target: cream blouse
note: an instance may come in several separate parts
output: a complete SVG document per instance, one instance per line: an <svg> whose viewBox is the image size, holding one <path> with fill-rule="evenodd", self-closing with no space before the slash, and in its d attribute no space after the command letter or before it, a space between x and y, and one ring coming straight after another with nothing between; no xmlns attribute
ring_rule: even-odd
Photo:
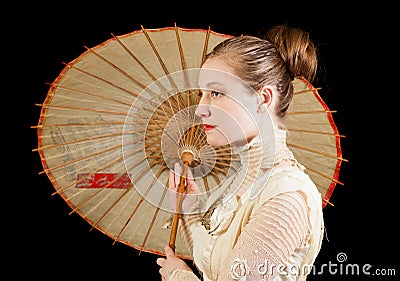
<svg viewBox="0 0 400 281"><path fill-rule="evenodd" d="M203 225L202 220L205 214L186 215L182 217L180 225L180 234L192 253L194 262L204 281L213 280L305 280L311 269L320 249L323 236L323 220L321 195L315 185L304 171L304 167L298 163L286 145L286 130L277 130L275 137L275 149L267 145L267 140L256 137L249 144L236 149L241 158L242 166L236 174L225 181L206 201L206 210L216 205L209 220L209 230ZM193 272L175 269L167 280L201 280ZM196 206L200 209L200 205L205 202L199 200Z"/></svg>

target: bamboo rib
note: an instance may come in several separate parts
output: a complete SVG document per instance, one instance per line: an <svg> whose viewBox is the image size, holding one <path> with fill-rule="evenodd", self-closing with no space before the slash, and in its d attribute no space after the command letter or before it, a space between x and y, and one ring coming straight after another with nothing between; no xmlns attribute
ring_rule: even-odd
<svg viewBox="0 0 400 281"><path fill-rule="evenodd" d="M157 85L163 92L167 92L166 88L161 84L158 80L144 64L136 57L133 53L118 37L113 34L111 34L114 38L128 54L131 58L133 58L136 63L141 67L141 69L145 71L147 75L151 78L153 82L157 84Z"/></svg>
<svg viewBox="0 0 400 281"><path fill-rule="evenodd" d="M142 88L143 90L147 88L147 86L127 73L127 72L123 70L119 67L110 61L99 54L93 49L85 46L85 47L88 51L92 53L103 61L109 65L114 69L121 73L122 75L130 80L134 83ZM105 80L101 79L103 80L101 81L107 81ZM85 72L82 70L81 70L81 71ZM90 75L93 76L95 75Z"/></svg>
<svg viewBox="0 0 400 281"><path fill-rule="evenodd" d="M151 113L150 108L145 108L134 103L130 102L123 102L122 100L118 99L113 99L107 96L96 94L90 92L64 86L58 84L56 85L52 84L54 85L51 86L77 93L94 97L98 97L98 98L117 103L122 105L126 105L127 107L128 108L133 107L137 109L144 110L148 111L148 113ZM160 104L162 105L157 107L155 111L162 110L164 114L164 116L168 119L169 115L173 113L173 109L172 108L168 109L164 104ZM141 100L147 104L148 103L154 106L157 104L152 100L146 99L142 97ZM155 99L159 100L159 98L157 94ZM60 97L60 95L57 96Z"/></svg>
<svg viewBox="0 0 400 281"><path fill-rule="evenodd" d="M220 161L226 161L225 164L231 162L238 161L241 159L238 157L234 158L230 157L232 158L226 157L222 157L218 156L217 159Z"/></svg>
<svg viewBox="0 0 400 281"><path fill-rule="evenodd" d="M62 89L77 93L90 96L99 98L103 100L110 101L120 104L125 105L129 108L132 104L131 102L125 102L120 99L112 98L111 97L93 93L91 92L85 91L78 89L57 84L58 85L52 85L58 89ZM57 95L57 97L60 97L60 95Z"/></svg>
<svg viewBox="0 0 400 281"><path fill-rule="evenodd" d="M193 122L190 122L190 119L191 120L189 116L186 116L187 122L183 121L183 120L179 122L175 122L175 125L178 125L178 136L180 136L179 140L177 140L178 144L178 146L190 145L187 138L188 138L188 134L190 134L191 127L192 129L193 127ZM189 131L186 131L186 128L185 130L184 125L185 123L189 125ZM177 123L179 124L176 124Z"/></svg>
<svg viewBox="0 0 400 281"><path fill-rule="evenodd" d="M69 213L69 215L71 215L80 209L105 190L110 186L117 181L117 178L119 179L123 176L128 174L125 171L123 174L122 172L119 176L112 181L106 185L102 187L97 189L97 191L83 201L78 204L80 205L75 206ZM132 185L132 183L129 188L126 189L131 189ZM81 217L86 218L85 214Z"/></svg>
<svg viewBox="0 0 400 281"><path fill-rule="evenodd" d="M292 94L296 95L301 94L310 93L310 91L313 92L321 90L323 88L314 88L314 87L310 89L307 89L299 91L296 91Z"/></svg>
<svg viewBox="0 0 400 281"><path fill-rule="evenodd" d="M200 130L201 126L199 126L198 125L197 130L198 133L194 135L194 138L192 144L198 150L200 150L205 144L206 146L206 136L204 132L204 130Z"/></svg>
<svg viewBox="0 0 400 281"><path fill-rule="evenodd" d="M50 108L59 109L66 109L64 110L71 109L80 110L85 111L92 112L92 110L87 110L87 108L77 108L63 107L59 107L52 105L48 105L47 103L45 107L43 104L35 104L35 106L37 106L50 109ZM164 114L164 116L157 115L157 118L160 118L160 120L164 121L168 120L169 116L173 113L170 114L166 113L165 109L163 106L159 106L154 112L156 112L160 110L162 110ZM137 105L131 105L134 107L150 114L152 112L147 108L141 107ZM132 117L138 117L138 122L136 123L142 122L143 116L130 114L129 116ZM80 123L71 123L67 124L60 124L60 126L66 126L79 125ZM134 124L130 122L123 122L125 123L117 122L110 122L110 124ZM120 112L119 116L120 115L122 115L126 116L128 112ZM36 126L39 127L40 125Z"/></svg>
<svg viewBox="0 0 400 281"><path fill-rule="evenodd" d="M229 165L223 165L222 163L218 163L220 164L214 166L212 170L215 171L217 171L224 174L225 176L228 172L225 168L224 170L224 166L227 167L231 166ZM207 166L212 167L211 163L210 163L206 161L202 161L202 163L203 163Z"/></svg>
<svg viewBox="0 0 400 281"><path fill-rule="evenodd" d="M88 173L86 176L74 181L67 185L59 188L50 195L53 196L57 194L59 194L72 187L77 185L79 183L88 179L92 176L96 174L98 172L104 171L103 169L113 166L114 168L116 167L112 165L116 164L121 163L122 156L114 161L110 162L109 164L92 171L93 172ZM74 213L77 208L73 208L73 211L69 213L71 214ZM81 192L85 192L84 191L83 188ZM79 195L80 193L80 192L78 193Z"/></svg>
<svg viewBox="0 0 400 281"><path fill-rule="evenodd" d="M115 125L117 126L122 125L120 126L129 125L144 125L143 120L139 120L137 121L113 121L93 122L87 122L73 123L75 122L67 123L57 123L42 125L43 124L37 125L35 125L29 126L33 129L44 129L48 128L65 127L99 127ZM159 119L159 121L164 121L163 119ZM136 132L132 132L133 135Z"/></svg>
<svg viewBox="0 0 400 281"><path fill-rule="evenodd" d="M92 122L72 123L57 123L42 125L44 124L34 125L30 126L30 128L35 129L42 129L58 127L77 127L81 126L86 127L95 127L99 126L99 127L103 126L120 125L127 125L125 124L132 125L137 124L137 122L129 122L115 121L108 121L106 122Z"/></svg>
<svg viewBox="0 0 400 281"><path fill-rule="evenodd" d="M177 96L172 96L168 99L163 103L162 103L161 107L164 106L165 103L169 103L168 104L171 110L171 114L166 114L167 120L161 124L158 122L152 122L158 117L157 110L156 113L155 111L156 115L153 115L152 119L150 120L149 125L154 124L161 128L161 132L162 131L165 129L161 126L165 126L168 121L174 116L175 112L181 111L180 110L179 100L175 97ZM180 123L179 124L182 128L183 124Z"/></svg>
<svg viewBox="0 0 400 281"><path fill-rule="evenodd" d="M322 198L322 200L333 207L335 205L332 203L328 200L326 198Z"/></svg>
<svg viewBox="0 0 400 281"><path fill-rule="evenodd" d="M120 230L115 239L113 244L115 244L115 242L119 240L120 237L125 230L129 223L130 222L144 200L151 189L151 188L155 183L161 174L165 169L165 167L161 167L152 181L147 188L145 192L141 197L139 202L135 207L128 218L125 222L123 226ZM163 194L162 199L164 196Z"/></svg>
<svg viewBox="0 0 400 281"><path fill-rule="evenodd" d="M208 179L207 177L202 177L203 183L205 187L205 190L208 196L209 196L210 189Z"/></svg>
<svg viewBox="0 0 400 281"><path fill-rule="evenodd" d="M126 135L137 135L135 134L141 135L139 134L143 132L132 131L128 132L119 132L107 134L100 135L96 135L92 137L84 138L77 140L72 141L68 141L51 145L41 146L31 150L34 151L42 151L46 149L48 149L60 147L67 145L75 144L79 143L83 143L83 142L96 140L114 137L118 137Z"/></svg>
<svg viewBox="0 0 400 281"><path fill-rule="evenodd" d="M178 45L179 52L180 56L181 66L182 66L182 70L185 70L187 69L187 66L183 51L182 43L180 37L178 28L175 22L174 24L174 28ZM184 72L184 73L186 89L189 89L189 82L188 73L185 71ZM189 100L186 105L189 106Z"/></svg>
<svg viewBox="0 0 400 281"><path fill-rule="evenodd" d="M215 150L217 155L218 155L218 158L225 159L232 159L232 153L224 153L219 151L222 151L217 149ZM237 159L239 160L240 159L237 155L236 158ZM224 156L228 156L227 158Z"/></svg>
<svg viewBox="0 0 400 281"><path fill-rule="evenodd" d="M102 170L110 167L117 163L120 163L123 158L124 157L120 157L112 161L111 161L106 165L96 169L89 173L88 174L87 176L83 177L79 180L74 181L67 185L63 187L58 188L56 191L51 194L53 196L60 193L85 180L96 174L98 172L104 171Z"/></svg>
<svg viewBox="0 0 400 281"><path fill-rule="evenodd" d="M165 74L176 92L179 92L178 87L170 76L170 73L166 66L157 49L150 37L146 29L141 24L141 28L147 40L150 45L160 64Z"/></svg>
<svg viewBox="0 0 400 281"><path fill-rule="evenodd" d="M60 127L99 127L115 125L117 126L120 125L122 126L127 125L134 125L143 126L147 125L143 122L144 121L139 119L135 121L113 121L91 122L84 122L58 123L48 124L42 125L44 124L34 125L30 128L37 129L55 128ZM131 131L132 134L135 134L135 131ZM161 119L160 119L159 121L165 121ZM42 136L39 137L43 138Z"/></svg>
<svg viewBox="0 0 400 281"><path fill-rule="evenodd" d="M160 207L157 207L154 212L153 217L150 223L150 225L146 234L143 242L142 243L141 248L139 250L139 255L143 250L145 246L148 239L150 233L153 228L154 223L160 210ZM162 197L160 201L163 201L165 197L166 192L163 192Z"/></svg>
<svg viewBox="0 0 400 281"><path fill-rule="evenodd" d="M337 137L343 138L347 137L345 135L337 134L332 132L316 131L303 129L299 129L290 127L287 127L287 130L291 132L298 132L305 133L316 134L331 135Z"/></svg>
<svg viewBox="0 0 400 281"><path fill-rule="evenodd" d="M326 174L316 170L310 167L303 164L303 165L306 169L311 171L324 177L338 184L343 185L345 184L341 182L335 178L330 176Z"/></svg>
<svg viewBox="0 0 400 281"><path fill-rule="evenodd" d="M103 82L109 85L126 93L135 98L141 98L141 95L119 86L111 81L105 79L93 74L86 71L72 64L66 63L65 64L71 69L73 69L78 71L90 77L95 78L95 79ZM145 85L144 85L140 83L138 86L143 87L145 87L141 89L145 89L146 88ZM154 92L151 93L155 94Z"/></svg>
<svg viewBox="0 0 400 281"><path fill-rule="evenodd" d="M122 146L123 145L119 144L118 145L99 151L90 155L86 155L80 158L77 158L71 161L63 163L63 164L52 166L51 168L47 168L42 171L41 173L46 173L54 171L65 167L74 164L81 162L81 161L89 159L96 156L104 154L107 152L113 151L121 148Z"/></svg>
<svg viewBox="0 0 400 281"><path fill-rule="evenodd" d="M156 122L152 122L152 124L156 125L160 131L164 133L167 137L168 136L171 141L177 146L179 146L179 145L175 139L165 130L164 129L165 123L159 124L161 123ZM148 130L145 132L149 132Z"/></svg>
<svg viewBox="0 0 400 281"><path fill-rule="evenodd" d="M221 181L219 177L219 174L213 169L210 173L211 176L213 177L217 184L218 186L221 182Z"/></svg>
<svg viewBox="0 0 400 281"><path fill-rule="evenodd" d="M79 183L88 179L97 173L102 171L112 166L117 163L120 163L123 158L124 157L120 157L112 161L111 161L106 165L96 169L89 173L84 177L83 177L78 180L74 181L67 185L63 187L58 188L56 191L51 194L53 196L62 192L78 184Z"/></svg>
<svg viewBox="0 0 400 281"><path fill-rule="evenodd" d="M194 130L195 128L193 125L191 128L190 126L189 133L186 135L188 136L187 143L191 145L192 145L194 144L195 132Z"/></svg>
<svg viewBox="0 0 400 281"><path fill-rule="evenodd" d="M124 88L119 86L111 81L102 78L98 76L83 70L71 64L66 64L70 69L74 69L86 75L96 79L105 83L112 86L113 87L122 91L129 94L131 96L140 100L146 104L147 103L151 104L153 107L157 108L157 104L153 101L148 99L145 99L143 96ZM154 97L159 101L159 94L154 92L150 89L146 89L146 85L140 83L136 85L140 86L143 90L145 89ZM172 108L171 106L171 111L174 112ZM128 77L130 77L129 74Z"/></svg>
<svg viewBox="0 0 400 281"><path fill-rule="evenodd" d="M298 145L291 143L287 143L288 146L304 150L318 154L329 157L335 159L340 160L346 162L348 162L348 160L343 158L340 156L338 156L322 152L314 149L308 148L304 146Z"/></svg>
<svg viewBox="0 0 400 281"><path fill-rule="evenodd" d="M51 109L55 109L70 110L83 111L99 113L103 113L113 115L117 115L124 116L124 118L127 114L127 112L114 111L102 109L98 109L85 107L80 107L64 106L58 105L40 104L36 104L36 106L39 106L43 108Z"/></svg>
<svg viewBox="0 0 400 281"><path fill-rule="evenodd" d="M307 114L327 113L335 113L338 111L326 110L313 110L309 111L291 111L286 114L292 115Z"/></svg>
<svg viewBox="0 0 400 281"><path fill-rule="evenodd" d="M139 254L143 251L142 250L145 246L151 231L152 231L154 224L160 210L160 207L156 207L153 216L148 228L140 249ZM161 206L165 199L165 196L167 192L168 188L168 180L166 183L166 188L164 188L164 189L159 202L157 206ZM160 174L162 173L164 169L160 169ZM159 176L158 174L157 179Z"/></svg>
<svg viewBox="0 0 400 281"><path fill-rule="evenodd" d="M123 156L121 156L112 161L109 161L107 165L102 166L96 169L87 176L83 178L79 182L78 180L74 182L70 185L68 185L65 187L57 189L52 195L58 194L62 192L73 185L78 183L92 176L98 172L100 172L110 167L112 167L116 164L124 162L123 161ZM88 156L88 157L80 159L79 161L71 161L71 162L57 167L53 167L49 169L45 169L46 173L52 171L53 171L57 168L62 168L79 162L91 158L91 156ZM133 150L130 155L133 155L139 151L141 149L136 149L138 150Z"/></svg>
<svg viewBox="0 0 400 281"><path fill-rule="evenodd" d="M218 155L231 155L231 153L226 154L222 154L223 151L227 151L231 152L232 148L229 146L225 146L223 147L219 147L215 150L220 154Z"/></svg>
<svg viewBox="0 0 400 281"><path fill-rule="evenodd" d="M125 189L124 191L113 203L100 217L97 221L93 223L90 229L90 231L91 231L98 226L99 223L103 220L106 215L110 213L113 208L120 202L131 189L133 185L132 183L130 187L130 188Z"/></svg>
<svg viewBox="0 0 400 281"><path fill-rule="evenodd" d="M96 228L97 225L103 220L106 215L110 213L113 208L122 200L131 189L133 185L133 182L135 181L142 176L148 171L144 169L143 168L142 173L139 173L135 179L135 180L132 180L132 185L121 194L113 203L103 214L97 221L93 223L92 228ZM140 162L137 163L139 163L144 161L145 159L146 158L142 158ZM150 163L149 166L152 167L152 163Z"/></svg>
<svg viewBox="0 0 400 281"><path fill-rule="evenodd" d="M209 26L207 31L204 43L202 59L202 65L206 57L207 53L209 40L211 32L210 26Z"/></svg>

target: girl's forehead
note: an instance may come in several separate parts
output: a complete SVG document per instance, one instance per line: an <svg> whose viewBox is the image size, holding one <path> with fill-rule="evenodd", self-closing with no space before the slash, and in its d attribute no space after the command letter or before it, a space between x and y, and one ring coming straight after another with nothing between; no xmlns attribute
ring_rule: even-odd
<svg viewBox="0 0 400 281"><path fill-rule="evenodd" d="M199 76L198 83L200 87L209 88L215 87L218 88L224 87L228 88L234 86L236 87L242 85L243 83L240 79L230 72L223 70L215 68L202 68L200 71Z"/></svg>
<svg viewBox="0 0 400 281"><path fill-rule="evenodd" d="M224 94L234 96L244 95L246 93L250 94L252 88L245 84L241 79L229 72L224 71L216 69L206 68L202 68L199 75L198 84L199 89L205 91L210 90L218 91Z"/></svg>

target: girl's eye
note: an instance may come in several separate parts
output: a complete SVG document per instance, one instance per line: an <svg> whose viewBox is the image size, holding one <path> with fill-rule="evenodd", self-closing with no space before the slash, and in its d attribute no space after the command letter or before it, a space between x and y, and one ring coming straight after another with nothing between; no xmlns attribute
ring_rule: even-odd
<svg viewBox="0 0 400 281"><path fill-rule="evenodd" d="M215 91L211 91L211 96L214 97L219 97L223 95L222 93Z"/></svg>

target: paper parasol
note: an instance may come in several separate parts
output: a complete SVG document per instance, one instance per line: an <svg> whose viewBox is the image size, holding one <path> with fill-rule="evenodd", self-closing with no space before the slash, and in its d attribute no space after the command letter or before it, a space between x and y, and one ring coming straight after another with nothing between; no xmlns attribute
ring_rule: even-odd
<svg viewBox="0 0 400 281"><path fill-rule="evenodd" d="M194 173L201 176L197 183L204 192L211 190L239 167L230 146L214 148L209 147L200 121L194 113L198 98L195 77L189 70L199 68L205 56L215 45L232 36L208 30L180 28L176 26L153 29L140 29L124 35L116 36L94 47L89 48L77 58L68 63L51 85L41 109L37 130L38 140L38 150L45 173L55 188L54 194L60 195L71 208L71 213L77 213L91 225L91 229L97 229L117 242L123 243L141 251L164 255L164 246L171 242L171 223L177 215L166 207L167 197L168 175L172 162L181 161L186 151L191 151L189 161ZM338 179L342 159L339 134L331 112L312 85L302 78L295 78L295 96L285 123L288 129L288 144L299 161L316 184L323 197L323 207L327 204L336 184L342 184ZM192 259L179 236L174 236L175 254L183 258Z"/></svg>

